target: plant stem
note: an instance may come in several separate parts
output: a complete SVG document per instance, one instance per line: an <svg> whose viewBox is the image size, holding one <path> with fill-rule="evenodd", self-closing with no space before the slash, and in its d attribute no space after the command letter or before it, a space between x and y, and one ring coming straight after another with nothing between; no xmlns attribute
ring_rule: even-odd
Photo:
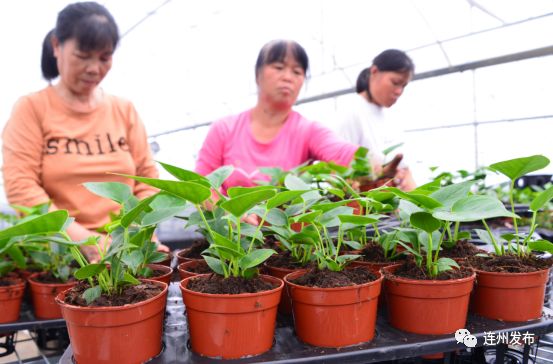
<svg viewBox="0 0 553 364"><path fill-rule="evenodd" d="M500 249L489 227L485 221L486 220L482 219L483 224L485 227L489 235L495 250L496 255L500 256L503 255L504 251L502 245Z"/></svg>
<svg viewBox="0 0 553 364"><path fill-rule="evenodd" d="M514 192L513 194L515 180L510 181L509 197L511 206L511 211L513 215L515 215L514 202ZM513 224L514 226L516 239L518 255L521 256L520 241L518 234L518 227L517 218L513 216ZM510 252L510 243L508 247L508 248Z"/></svg>
<svg viewBox="0 0 553 364"><path fill-rule="evenodd" d="M268 214L269 210L265 208L265 212L259 224L258 225L253 237L249 245L248 250L248 254L250 253L254 243L256 235L260 232L261 228L263 225Z"/></svg>

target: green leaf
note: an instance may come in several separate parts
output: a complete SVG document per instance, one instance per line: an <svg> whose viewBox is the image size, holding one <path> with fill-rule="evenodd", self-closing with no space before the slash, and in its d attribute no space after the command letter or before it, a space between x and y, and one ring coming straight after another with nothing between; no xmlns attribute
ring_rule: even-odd
<svg viewBox="0 0 553 364"><path fill-rule="evenodd" d="M382 153L385 155L387 155L394 150L402 146L405 143L399 143L394 145L393 145L383 150Z"/></svg>
<svg viewBox="0 0 553 364"><path fill-rule="evenodd" d="M356 201L354 200L340 200L342 201L333 202L329 202L325 201L321 203L315 204L311 206L311 210L319 210L323 212L327 212L329 211L345 205L349 202L352 201Z"/></svg>
<svg viewBox="0 0 553 364"><path fill-rule="evenodd" d="M393 187L389 187L385 189L385 191L391 192L401 198L411 202L424 208L431 210L443 206L440 202L431 197L419 193L411 192L404 192L397 188Z"/></svg>
<svg viewBox="0 0 553 364"><path fill-rule="evenodd" d="M424 231L428 233L432 233L432 232L437 230L441 227L441 223L438 219L434 218L431 214L427 212L422 211L420 212L416 212L410 215L410 223L415 227Z"/></svg>
<svg viewBox="0 0 553 364"><path fill-rule="evenodd" d="M306 192L310 192L307 190L295 190L293 191L286 191L280 192L278 193L267 201L267 207L268 209L272 209L277 207L283 204L293 200L299 197Z"/></svg>
<svg viewBox="0 0 553 364"><path fill-rule="evenodd" d="M360 243L356 241L353 241L345 240L342 242L354 250L361 250L364 246Z"/></svg>
<svg viewBox="0 0 553 364"><path fill-rule="evenodd" d="M517 218L519 217L506 210L502 202L494 197L486 195L470 195L454 203L450 212L446 211L434 211L433 216L438 219L449 221L469 222L498 217L508 217Z"/></svg>
<svg viewBox="0 0 553 364"><path fill-rule="evenodd" d="M122 204L129 199L133 195L132 190L130 186L126 184L118 182L87 182L82 184L91 192L99 196L110 199L118 203L118 204Z"/></svg>
<svg viewBox="0 0 553 364"><path fill-rule="evenodd" d="M366 225L378 222L380 218L384 216L385 215L339 215L338 217L342 223L348 223L360 226L366 226Z"/></svg>
<svg viewBox="0 0 553 364"><path fill-rule="evenodd" d="M286 214L282 210L278 209L270 209L268 213L266 219L266 221L275 226L287 226L288 224L288 218Z"/></svg>
<svg viewBox="0 0 553 364"><path fill-rule="evenodd" d="M196 181L191 182L187 181L176 181L156 179L142 177L129 175L119 174L119 175L127 177L154 187L191 202L197 204L201 203L211 197L211 191L209 187Z"/></svg>
<svg viewBox="0 0 553 364"><path fill-rule="evenodd" d="M102 290L101 291L101 286L98 285L93 287L89 288L83 293L83 297L88 305L89 305L101 296Z"/></svg>
<svg viewBox="0 0 553 364"><path fill-rule="evenodd" d="M105 268L106 270L106 265L102 263L92 263L94 264L89 264L77 270L74 274L75 278L79 280L82 280L93 277L97 275L103 271Z"/></svg>
<svg viewBox="0 0 553 364"><path fill-rule="evenodd" d="M444 257L440 258L439 258L437 262L436 262L438 266L438 272L442 272L450 270L454 267L459 269L459 265L452 259Z"/></svg>
<svg viewBox="0 0 553 364"><path fill-rule="evenodd" d="M130 272L124 272L123 276L122 281L125 282L129 283L133 285L137 285L141 283L140 281L130 274L128 273Z"/></svg>
<svg viewBox="0 0 553 364"><path fill-rule="evenodd" d="M533 155L533 156L517 158L496 163L489 166L490 170L496 171L508 177L512 181L529 173L545 168L550 163L549 159L542 155Z"/></svg>
<svg viewBox="0 0 553 364"><path fill-rule="evenodd" d="M160 193L150 204L151 211L144 214L141 223L143 225L154 225L180 214L187 210L187 205L187 201L179 197L170 194Z"/></svg>
<svg viewBox="0 0 553 364"><path fill-rule="evenodd" d="M453 184L442 188L430 194L430 198L431 197L440 202L443 206L442 208L445 210L449 210L455 202L467 196L470 191L472 186L476 181L472 180L456 184Z"/></svg>
<svg viewBox="0 0 553 364"><path fill-rule="evenodd" d="M315 211L309 212L299 215L293 217L290 219L294 222L305 222L312 223L317 220L318 217L322 215L322 211L321 210L317 210Z"/></svg>
<svg viewBox="0 0 553 364"><path fill-rule="evenodd" d="M353 212L353 208L345 206L340 206L340 207L328 211L321 215L318 220L320 224L328 228L329 227L340 226L340 221L338 217L340 215L351 215Z"/></svg>
<svg viewBox="0 0 553 364"><path fill-rule="evenodd" d="M530 205L530 210L536 212L538 211L546 205L553 197L553 185L547 189L538 194L533 200Z"/></svg>
<svg viewBox="0 0 553 364"><path fill-rule="evenodd" d="M538 239L540 240L530 241L528 244L528 248L533 251L547 252L553 254L553 243L543 239Z"/></svg>
<svg viewBox="0 0 553 364"><path fill-rule="evenodd" d="M19 268L25 268L26 266L26 260L24 255L20 248L16 245L14 245L7 249L6 252Z"/></svg>
<svg viewBox="0 0 553 364"><path fill-rule="evenodd" d="M206 177L210 182L212 187L216 189L220 188L221 186L228 177L232 174L234 170L233 166L227 165L229 166L222 166L218 168L212 172L208 175Z"/></svg>
<svg viewBox="0 0 553 364"><path fill-rule="evenodd" d="M57 210L34 218L25 222L10 227L0 231L0 240L8 239L14 237L33 234L46 234L59 232L64 225L68 217L68 212L65 210Z"/></svg>
<svg viewBox="0 0 553 364"><path fill-rule="evenodd" d="M30 251L29 254L31 258L32 261L42 266L49 266L51 262L51 260L50 256L47 252L41 251Z"/></svg>
<svg viewBox="0 0 553 364"><path fill-rule="evenodd" d="M480 240L481 240L490 245L493 245L494 243L487 230L479 229L474 229ZM494 236L494 240L495 238L497 241L497 237ZM492 234L493 235L493 231Z"/></svg>
<svg viewBox="0 0 553 364"><path fill-rule="evenodd" d="M241 252L237 246L234 242L221 235L216 232L213 232L214 241L215 241L217 248L223 247L229 250L235 254L241 254Z"/></svg>
<svg viewBox="0 0 553 364"><path fill-rule="evenodd" d="M218 259L210 256L204 255L203 257L210 268L211 270L220 275L224 275L223 262L222 262Z"/></svg>
<svg viewBox="0 0 553 364"><path fill-rule="evenodd" d="M159 164L168 172L179 180L185 182L194 182L202 185L208 188L212 186L207 178L195 172L164 163L158 161Z"/></svg>
<svg viewBox="0 0 553 364"><path fill-rule="evenodd" d="M227 190L227 193L230 198L234 198L242 195L254 192L261 191L274 190L276 194L276 188L273 186L261 186L247 187L235 186L237 187L232 187Z"/></svg>
<svg viewBox="0 0 553 364"><path fill-rule="evenodd" d="M272 249L256 249L258 250L253 250L249 253L240 259L239 265L241 269L246 269L256 267L261 264L265 261L272 255L277 253Z"/></svg>
<svg viewBox="0 0 553 364"><path fill-rule="evenodd" d="M149 204L155 199L157 195L153 195L142 200L133 208L121 217L121 225L126 228L130 226L135 219L137 219L144 210L149 207Z"/></svg>
<svg viewBox="0 0 553 364"><path fill-rule="evenodd" d="M244 215L246 212L259 203L268 199L274 196L276 193L275 188L267 190L261 190L244 194L228 200L223 203L219 206L233 215L238 218Z"/></svg>
<svg viewBox="0 0 553 364"><path fill-rule="evenodd" d="M131 271L136 272L141 264L143 263L144 257L143 253L139 250L134 250L128 254L124 254L121 259L131 270Z"/></svg>
<svg viewBox="0 0 553 364"><path fill-rule="evenodd" d="M459 240L470 239L471 237L471 235L469 231L462 231L457 234L457 239Z"/></svg>

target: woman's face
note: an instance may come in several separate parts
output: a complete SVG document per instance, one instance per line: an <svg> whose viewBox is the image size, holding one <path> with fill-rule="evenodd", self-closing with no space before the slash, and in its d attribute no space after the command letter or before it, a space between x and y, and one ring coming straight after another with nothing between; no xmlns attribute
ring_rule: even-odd
<svg viewBox="0 0 553 364"><path fill-rule="evenodd" d="M304 71L300 64L288 53L283 61L264 65L257 76L257 81L260 98L272 105L280 109L292 107L296 100L303 84L305 77Z"/></svg>
<svg viewBox="0 0 553 364"><path fill-rule="evenodd" d="M78 95L84 95L92 93L108 72L112 65L112 58L113 50L111 47L98 51L81 51L78 47L76 39L70 39L61 44L54 39L54 54L56 58L61 81L69 90Z"/></svg>
<svg viewBox="0 0 553 364"><path fill-rule="evenodd" d="M370 84L369 86L371 97L375 103L383 107L391 107L399 98L402 94L405 88L412 78L412 74L409 72L404 72L382 71L378 70L375 66L372 66L369 80Z"/></svg>

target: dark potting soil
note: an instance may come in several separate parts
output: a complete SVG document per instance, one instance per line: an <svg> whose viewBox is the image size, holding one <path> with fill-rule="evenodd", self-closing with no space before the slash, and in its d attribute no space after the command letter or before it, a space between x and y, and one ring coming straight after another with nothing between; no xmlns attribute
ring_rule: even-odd
<svg viewBox="0 0 553 364"><path fill-rule="evenodd" d="M437 277L431 277L427 272L425 267L418 267L413 259L408 259L403 262L395 271L393 275L404 278L412 279L417 280L444 280L459 279L468 277L473 274L473 270L469 267L465 266L461 266L459 270L455 268L439 273Z"/></svg>
<svg viewBox="0 0 553 364"><path fill-rule="evenodd" d="M74 277L70 277L67 282L65 282L56 277L51 273L53 272L45 272L41 274L40 274L35 277L33 277L33 280L40 283L49 284L56 284L61 283L74 282L75 278Z"/></svg>
<svg viewBox="0 0 553 364"><path fill-rule="evenodd" d="M208 247L209 249L209 243L204 239L196 239L188 249L187 251L180 254L178 254L182 257L184 257L192 259L203 259L201 253L207 249Z"/></svg>
<svg viewBox="0 0 553 364"><path fill-rule="evenodd" d="M240 277L233 277L225 278L216 274L211 274L211 275L194 279L189 281L187 288L193 291L211 294L230 294L253 293L271 290L277 287L277 286L267 282L258 277L248 279Z"/></svg>
<svg viewBox="0 0 553 364"><path fill-rule="evenodd" d="M21 282L19 279L13 276L3 276L5 277L0 277L0 286L4 286L3 287L7 286L14 285Z"/></svg>
<svg viewBox="0 0 553 364"><path fill-rule="evenodd" d="M478 254L488 254L485 250L479 248L475 245L466 240L459 240L452 248L442 247L440 253L440 257L457 258L465 258L474 256Z"/></svg>
<svg viewBox="0 0 553 364"><path fill-rule="evenodd" d="M273 250L278 251L281 249L280 244L280 243L273 235L269 235L264 237L264 242L263 244L264 248L275 249Z"/></svg>
<svg viewBox="0 0 553 364"><path fill-rule="evenodd" d="M304 268L300 263L296 262L289 251L282 252L277 253L279 254L274 254L266 260L266 265L273 267L289 269L297 269Z"/></svg>
<svg viewBox="0 0 553 364"><path fill-rule="evenodd" d="M291 282L303 286L325 288L332 288L349 286L367 283L376 280L377 276L372 273L368 270L362 267L356 267L349 269L345 269L342 271L337 272L326 269L320 270L317 267L310 270L304 275L290 281Z"/></svg>
<svg viewBox="0 0 553 364"><path fill-rule="evenodd" d="M365 246L360 252L361 257L356 260L359 260L369 262L384 263L392 261L385 257L384 250L381 245L373 241L369 241ZM400 255L396 257L396 260L400 260L404 259L405 255Z"/></svg>
<svg viewBox="0 0 553 364"><path fill-rule="evenodd" d="M186 270L193 273L202 274L213 273L213 272L205 260L203 261L199 261L195 266L187 267Z"/></svg>
<svg viewBox="0 0 553 364"><path fill-rule="evenodd" d="M489 254L489 257L478 257L476 256L468 258L470 265L476 269L492 272L499 272L522 273L533 272L549 268L553 265L553 257L545 258L537 257L532 255L530 256L520 257L513 254L508 254L500 256L493 254Z"/></svg>
<svg viewBox="0 0 553 364"><path fill-rule="evenodd" d="M64 302L68 304L85 307L101 307L122 306L128 304L138 303L154 297L164 290L161 287L152 283L142 283L138 285L128 285L123 287L120 294L107 295L103 294L89 305L86 302L82 296L85 290L90 287L88 282L81 281L77 285L67 292Z"/></svg>
<svg viewBox="0 0 553 364"><path fill-rule="evenodd" d="M151 275L147 277L143 276L137 277L140 278L146 278L146 279L154 277L159 277L165 275L167 272L163 270L157 269L152 269L152 273Z"/></svg>

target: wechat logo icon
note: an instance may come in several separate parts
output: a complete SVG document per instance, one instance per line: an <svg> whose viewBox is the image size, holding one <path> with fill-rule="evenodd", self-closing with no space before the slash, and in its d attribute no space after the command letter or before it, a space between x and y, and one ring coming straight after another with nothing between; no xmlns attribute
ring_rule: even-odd
<svg viewBox="0 0 553 364"><path fill-rule="evenodd" d="M473 335L471 335L470 331L466 329L458 329L455 333L455 338L458 344L463 343L466 347L471 348L472 348L476 347L477 343L477 338Z"/></svg>

